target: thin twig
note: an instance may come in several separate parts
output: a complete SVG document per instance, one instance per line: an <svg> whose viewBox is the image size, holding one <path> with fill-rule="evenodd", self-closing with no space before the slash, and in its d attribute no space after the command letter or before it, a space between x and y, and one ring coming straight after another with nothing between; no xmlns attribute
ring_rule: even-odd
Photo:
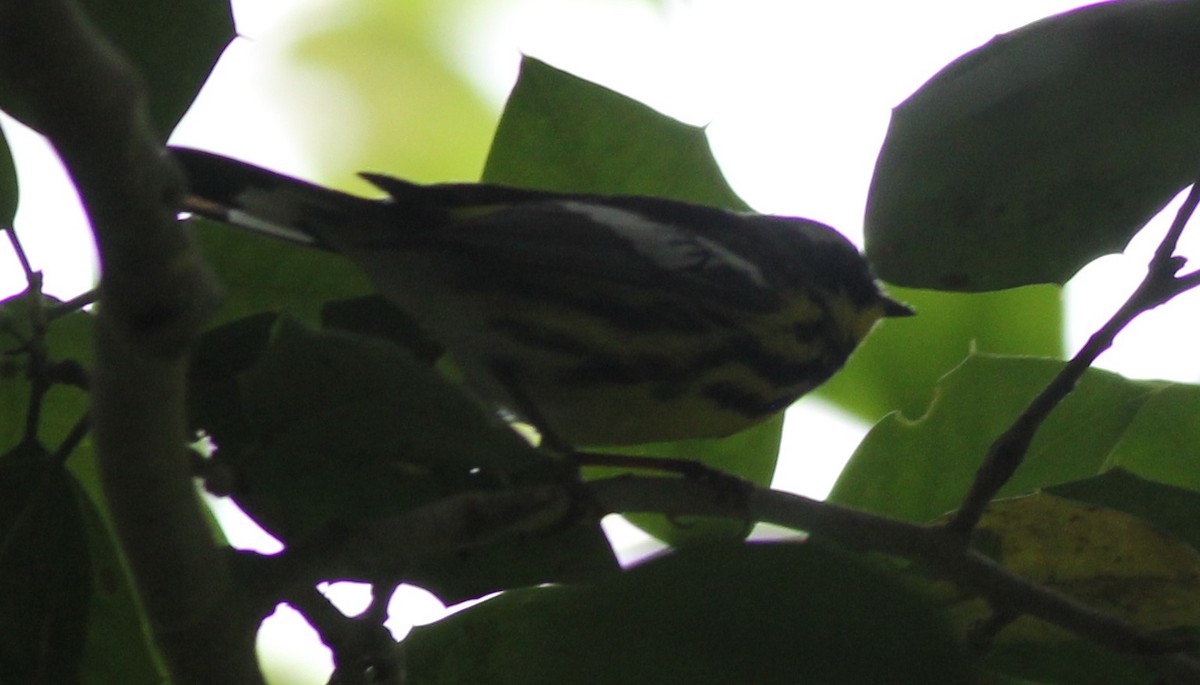
<svg viewBox="0 0 1200 685"><path fill-rule="evenodd" d="M28 265L14 231L9 230L9 234L17 251L26 267L28 289L26 293L30 304L29 322L31 333L29 339L23 344L27 359L27 375L30 385L23 439L30 443L38 441L43 400L52 385L47 373L48 355L46 344L47 320L45 314L41 275L28 269Z"/></svg>
<svg viewBox="0 0 1200 685"><path fill-rule="evenodd" d="M340 661L339 655L344 657L358 640L352 625L352 620L339 611L326 596L313 587L294 588L281 598L302 614L316 631L321 640L334 654L335 660Z"/></svg>
<svg viewBox="0 0 1200 685"><path fill-rule="evenodd" d="M59 303L47 309L47 321L53 321L67 315L77 312L87 306L95 303L99 297L99 289L92 289L67 301Z"/></svg>
<svg viewBox="0 0 1200 685"><path fill-rule="evenodd" d="M14 228L10 227L5 227L0 230L7 234L12 245L17 258L22 267L27 283L31 289L33 289L35 280L40 280L33 269Z"/></svg>
<svg viewBox="0 0 1200 685"><path fill-rule="evenodd" d="M1078 381L1100 355L1112 345L1117 334L1139 315L1200 284L1200 271L1180 277L1176 275L1184 263L1184 258L1173 256L1179 237L1200 201L1200 183L1196 183L1179 209L1173 223L1148 265L1146 276L1127 300L1087 342L1050 383L1030 403L1009 428L992 443L961 506L944 528L963 545L979 521L986 507L1000 489L1013 475L1024 459L1035 434L1047 417L1075 387Z"/></svg>
<svg viewBox="0 0 1200 685"><path fill-rule="evenodd" d="M448 497L395 516L380 518L352 527L343 523L329 524L301 540L291 543L283 553L270 556L253 556L243 559L255 596L265 602L277 596L283 588L310 585L329 580L394 581L398 583L413 580L412 574L432 560L442 560L504 541L542 533L553 533L574 522L582 513L577 504L578 494L553 485L541 485L513 490L467 492Z"/></svg>
<svg viewBox="0 0 1200 685"><path fill-rule="evenodd" d="M403 681L402 649L383 625L378 613L370 610L360 617L347 617L338 610L326 596L314 587L296 588L284 598L306 618L333 654L336 671L331 683L346 684L369 683L381 685ZM372 609L376 606L377 597L372 603Z"/></svg>
<svg viewBox="0 0 1200 685"><path fill-rule="evenodd" d="M67 435L55 450L54 454L54 458L57 463L64 463L87 435L90 429L90 421L88 415L84 414L72 427Z"/></svg>

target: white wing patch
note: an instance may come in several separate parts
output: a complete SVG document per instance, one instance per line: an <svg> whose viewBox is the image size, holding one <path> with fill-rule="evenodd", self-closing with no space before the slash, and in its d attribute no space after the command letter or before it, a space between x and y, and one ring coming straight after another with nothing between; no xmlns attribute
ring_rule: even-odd
<svg viewBox="0 0 1200 685"><path fill-rule="evenodd" d="M258 233L302 244L315 244L315 238L299 230L287 226L262 219L252 213L233 209L227 212L227 220L230 224Z"/></svg>
<svg viewBox="0 0 1200 685"><path fill-rule="evenodd" d="M264 189L251 187L240 192L236 198L239 208L231 208L227 215L227 221L236 226L258 233L264 234L288 241L311 245L317 241L313 236L293 226L301 224L303 210L313 204L301 193L290 192L287 188Z"/></svg>
<svg viewBox="0 0 1200 685"><path fill-rule="evenodd" d="M590 219L605 226L628 241L640 253L669 270L708 269L723 267L739 272L749 281L762 288L767 288L768 284L760 269L751 262L718 243L685 230L679 226L653 221L633 211L603 205L574 201L564 201L559 204L566 210L584 215Z"/></svg>

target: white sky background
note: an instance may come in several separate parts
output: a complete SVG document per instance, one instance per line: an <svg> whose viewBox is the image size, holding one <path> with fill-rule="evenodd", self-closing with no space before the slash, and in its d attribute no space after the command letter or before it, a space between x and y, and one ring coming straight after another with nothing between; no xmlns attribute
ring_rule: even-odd
<svg viewBox="0 0 1200 685"><path fill-rule="evenodd" d="M481 0L446 19L445 48L498 109L514 80L521 52L637 98L678 119L706 126L718 159L735 190L759 211L805 216L831 223L861 245L861 222L867 187L892 108L950 60L999 33L1084 3L1074 0L922 0L845 3L795 0L675 0L658 7L616 0ZM329 0L234 0L240 32L253 40L236 42L173 142L228 152L288 172L309 176L299 128L289 128L287 108L334 103L352 118L354 108L327 75L287 67L281 55L302 26L300 7L321 5ZM21 170L23 203L16 223L36 267L45 270L48 291L65 299L88 288L92 278L88 235L69 186L39 141L3 120ZM1197 381L1196 340L1178 321L1193 321L1198 296L1184 297L1134 323L1098 365L1132 376ZM865 429L832 416L813 402L803 402L792 414L777 486L815 496L824 496ZM1069 349L1076 349L1134 287L1158 238L1148 232L1123 256L1108 257L1087 268L1069 287ZM0 295L17 292L24 284L6 245L0 247ZM325 662L324 649L286 633L292 659ZM1200 256L1199 227L1184 237L1180 252ZM408 594L405 607L437 605ZM227 114L229 102L239 102L236 119ZM319 673L304 682L325 682Z"/></svg>

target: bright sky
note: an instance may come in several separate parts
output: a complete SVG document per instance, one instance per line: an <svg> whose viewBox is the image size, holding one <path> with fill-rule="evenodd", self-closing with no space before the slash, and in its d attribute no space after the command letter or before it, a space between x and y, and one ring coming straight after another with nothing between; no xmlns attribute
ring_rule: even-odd
<svg viewBox="0 0 1200 685"><path fill-rule="evenodd" d="M911 0L901 3L800 2L795 0L665 0L661 3L608 0L481 0L466 3L448 20L444 46L474 83L499 107L515 79L519 55L525 53L632 96L689 123L706 125L719 161L736 190L759 211L801 215L828 222L861 244L861 221L867 187L891 109L950 60L999 33L1084 3L1074 0ZM295 20L302 5L332 4L330 0L234 0L240 32L253 40L235 43L175 142L229 151L282 170L304 175L309 163L280 109L289 103L278 95L285 88L335 89L326 76L289 69L281 55L301 27ZM48 292L67 298L88 288L93 278L87 250L63 248L90 244L79 209L63 199L74 195L39 141L3 120L22 171L23 202L17 222L36 266L46 271ZM1192 295L1150 314L1121 336L1099 365L1133 376L1197 380L1196 341L1172 321L1195 318L1177 312L1200 301ZM1074 350L1132 289L1157 239L1148 235L1138 238L1127 256L1108 257L1088 268L1070 285L1069 347ZM778 486L823 497L864 428L832 418L807 402L793 411L792 424L826 429L821 453L842 456L823 460L785 459ZM0 295L23 287L14 260L0 248ZM242 101L236 122L223 114L222 102ZM1200 254L1200 241L1185 234L1181 253ZM285 638L302 653L321 656L321 647ZM415 595L405 596L406 608L432 605ZM813 453L811 429L805 429L805 453ZM323 675L308 675L303 682L324 682Z"/></svg>

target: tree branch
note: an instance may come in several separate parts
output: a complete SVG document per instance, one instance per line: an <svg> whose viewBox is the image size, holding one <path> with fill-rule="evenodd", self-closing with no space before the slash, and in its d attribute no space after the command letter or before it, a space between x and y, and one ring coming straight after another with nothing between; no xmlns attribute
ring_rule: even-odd
<svg viewBox="0 0 1200 685"><path fill-rule="evenodd" d="M186 350L216 301L216 289L201 259L175 221L175 204L182 193L182 179L165 154L144 110L144 92L139 76L116 50L88 24L80 9L69 0L0 0L0 106L48 137L68 167L91 219L103 266L92 416L97 457L109 506L151 626L176 683L262 683L253 647L259 617L250 614L238 599L225 556L218 550L192 484L184 447Z"/></svg>
<svg viewBox="0 0 1200 685"><path fill-rule="evenodd" d="M279 597L294 594L296 587L314 587L318 582L344 580L407 582L414 568L420 568L430 560L450 557L516 537L560 530L584 512L575 503L579 495L560 486L541 485L510 490L460 493L398 515L365 522L357 526L332 525L272 556L237 554L253 593L266 606L273 606Z"/></svg>
<svg viewBox="0 0 1200 685"><path fill-rule="evenodd" d="M335 670L329 685L397 685L404 681L404 645L396 642L385 627L387 598L376 595L370 608L363 615L351 618L344 615L321 593L314 587L295 588L285 600L303 614L333 653Z"/></svg>
<svg viewBox="0 0 1200 685"><path fill-rule="evenodd" d="M500 492L470 493L443 500L419 509L314 543L313 549L291 548L280 556L247 558L251 583L265 596L299 598L299 608L327 634L327 644L342 643L345 619L302 599L318 581L340 579L339 570L349 562L355 568L369 567L390 580L399 581L422 561L497 542L508 536L528 536L560 530L565 520L582 512L598 517L606 513L656 513L672 516L713 516L771 523L824 537L852 550L881 553L918 562L963 589L986 600L1004 616L1032 615L1115 651L1135 655L1173 683L1200 683L1200 662L1179 652L1191 645L1148 635L1132 624L1010 572L986 556L964 547L939 528L914 524L751 485L743 481L626 475L589 482L580 488L543 485Z"/></svg>

